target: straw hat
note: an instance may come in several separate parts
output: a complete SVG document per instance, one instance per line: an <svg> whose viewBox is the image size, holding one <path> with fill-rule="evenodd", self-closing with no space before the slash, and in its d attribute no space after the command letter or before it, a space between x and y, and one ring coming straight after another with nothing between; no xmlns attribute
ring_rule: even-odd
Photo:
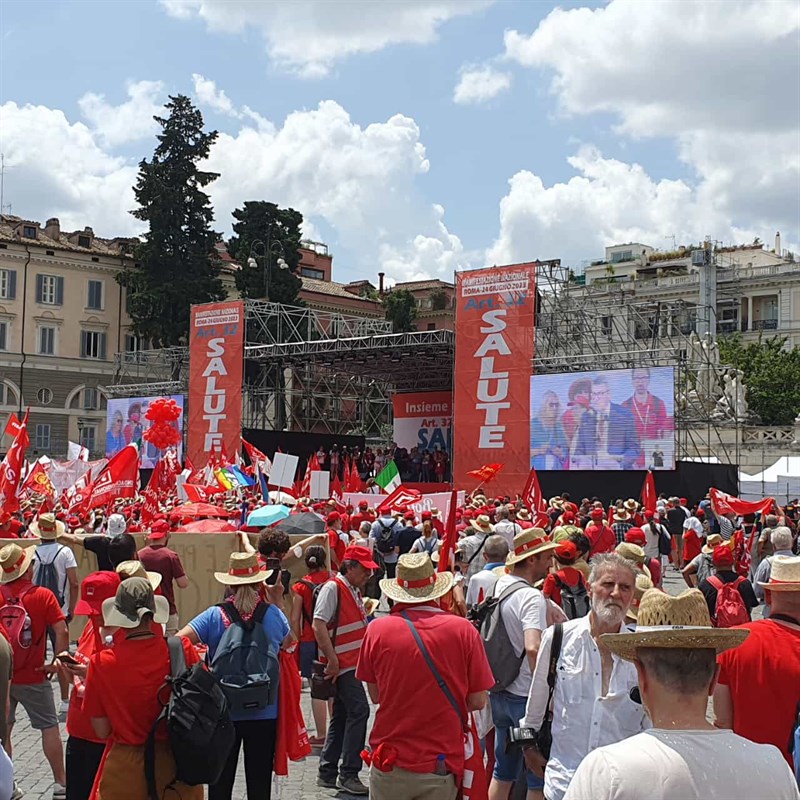
<svg viewBox="0 0 800 800"><path fill-rule="evenodd" d="M214 572L214 576L217 581L225 585L239 585L261 583L273 574L275 570L267 571L262 571L256 553L237 553L230 554L229 563L229 568L227 572Z"/></svg>
<svg viewBox="0 0 800 800"><path fill-rule="evenodd" d="M517 563L539 553L554 550L558 547L558 543L548 538L545 531L540 528L531 528L522 531L515 536L513 541L514 545L514 551L509 553L506 562L507 567Z"/></svg>
<svg viewBox="0 0 800 800"><path fill-rule="evenodd" d="M0 568L2 572L0 575L0 584L4 584L12 582L16 580L27 571L34 557L36 548L34 546L22 547L16 544L9 544L0 549Z"/></svg>
<svg viewBox="0 0 800 800"><path fill-rule="evenodd" d="M738 628L715 628L711 626L707 603L700 590L690 589L675 597L655 589L645 591L639 607L636 632L602 634L601 638L613 653L628 661L635 661L637 648L647 647L671 649L714 649L718 654L741 644L749 634L749 630Z"/></svg>
<svg viewBox="0 0 800 800"><path fill-rule="evenodd" d="M153 621L159 624L167 623L169 616L169 602L164 596L155 596L149 582L143 578L136 577L122 581L114 597L104 600L102 606L104 620L106 625L124 628L134 628L138 626L145 614L149 613L153 614Z"/></svg>
<svg viewBox="0 0 800 800"><path fill-rule="evenodd" d="M395 579L381 579L380 584L381 591L392 601L411 604L422 603L442 597L452 588L454 577L450 572L434 572L433 563L426 553L410 553L401 555L398 559Z"/></svg>
<svg viewBox="0 0 800 800"><path fill-rule="evenodd" d="M480 514L477 518L471 521L471 526L480 532L487 533L492 533L495 529L494 525L492 525L488 515L484 514Z"/></svg>
<svg viewBox="0 0 800 800"><path fill-rule="evenodd" d="M526 521L530 520L531 518L530 512L525 508L520 508L516 513L517 519L521 520Z"/></svg>
<svg viewBox="0 0 800 800"><path fill-rule="evenodd" d="M707 555L711 555L716 546L724 544L724 540L720 534L712 534L707 537L707 543L701 548L701 552Z"/></svg>
<svg viewBox="0 0 800 800"><path fill-rule="evenodd" d="M627 521L630 519L630 515L627 510L618 508L614 510L613 515L614 520L621 522Z"/></svg>
<svg viewBox="0 0 800 800"><path fill-rule="evenodd" d="M634 595L630 606L626 613L627 618L634 621L638 621L638 613L641 600L646 591L655 588L651 578L643 573L636 576Z"/></svg>
<svg viewBox="0 0 800 800"><path fill-rule="evenodd" d="M563 499L559 496L555 496L549 500L549 506L553 508L559 509L563 509Z"/></svg>
<svg viewBox="0 0 800 800"><path fill-rule="evenodd" d="M616 552L623 557L637 564L648 578L652 577L649 569L646 565L646 554L644 550L641 546L627 542L623 542L616 546Z"/></svg>
<svg viewBox="0 0 800 800"><path fill-rule="evenodd" d="M630 498L624 502L623 505L629 512L634 513L639 509L639 505L635 499Z"/></svg>
<svg viewBox="0 0 800 800"><path fill-rule="evenodd" d="M120 577L124 581L135 577L147 579L154 591L160 586L163 576L159 573L145 570L144 565L137 560L124 561L117 565L116 572Z"/></svg>
<svg viewBox="0 0 800 800"><path fill-rule="evenodd" d="M768 582L758 581L759 585L771 591L789 592L794 591L800 591L800 557L778 555L772 558L772 562L770 578Z"/></svg>
<svg viewBox="0 0 800 800"><path fill-rule="evenodd" d="M54 540L65 533L66 527L62 521L56 519L54 513L45 513L40 515L30 524L29 529L34 535L39 537L43 540Z"/></svg>

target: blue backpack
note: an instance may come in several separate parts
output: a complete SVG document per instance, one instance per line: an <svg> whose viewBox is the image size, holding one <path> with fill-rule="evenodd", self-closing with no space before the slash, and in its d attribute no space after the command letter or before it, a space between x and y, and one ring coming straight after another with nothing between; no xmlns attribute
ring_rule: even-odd
<svg viewBox="0 0 800 800"><path fill-rule="evenodd" d="M270 644L263 626L263 621L269 606L263 602L258 604L250 620L244 621L233 603L227 602L218 605L231 623L222 635L209 668L219 681L234 718L240 713L263 709L277 701L279 677L279 661L277 652Z"/></svg>

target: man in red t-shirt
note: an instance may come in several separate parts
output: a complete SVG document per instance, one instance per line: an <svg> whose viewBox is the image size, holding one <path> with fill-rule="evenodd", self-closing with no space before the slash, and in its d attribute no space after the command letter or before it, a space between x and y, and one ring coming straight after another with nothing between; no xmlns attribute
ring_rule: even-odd
<svg viewBox="0 0 800 800"><path fill-rule="evenodd" d="M362 522L366 522L373 523L375 519L375 515L369 511L368 501L360 501L358 505L358 512L350 517L350 529L358 531Z"/></svg>
<svg viewBox="0 0 800 800"><path fill-rule="evenodd" d="M586 536L590 541L591 547L589 554L589 558L600 553L613 551L616 545L616 536L612 528L606 524L605 517L605 511L601 508L593 508L590 513L591 521L586 527L584 532Z"/></svg>
<svg viewBox="0 0 800 800"><path fill-rule="evenodd" d="M468 621L442 610L438 601L452 589L453 573L434 573L432 563L425 552L399 556L396 577L380 581L381 591L395 603L389 615L375 620L368 627L361 648L355 678L365 682L372 701L379 704L370 737L373 758L370 773L370 797L374 800L395 800L399 798L420 796L426 791L449 790L453 798L466 770L471 771L472 763L465 764L463 730L467 714L484 706L494 680L480 636ZM458 706L457 711L438 684L407 622L412 623Z"/></svg>
<svg viewBox="0 0 800 800"><path fill-rule="evenodd" d="M41 731L43 751L50 765L55 785L53 795L56 800L66 797L66 781L63 748L60 736L53 692L46 674L57 671L56 663L45 666L48 625L55 631L55 652L59 653L68 648L69 640L65 617L56 597L50 589L33 585L32 565L36 548L11 543L0 549L0 590L3 606L3 620L2 631L9 639L14 655L14 668L10 692L8 740L4 743L8 756L12 756L11 737L17 705L22 705L28 715L32 728ZM30 620L30 628L26 630L26 615ZM12 623L13 616L17 618L17 624ZM25 614L17 610L21 607Z"/></svg>
<svg viewBox="0 0 800 800"><path fill-rule="evenodd" d="M789 764L794 765L788 748L795 723L800 694L800 557L778 556L773 559L770 581L759 584L764 588L766 602L771 608L770 618L741 625L751 631L742 645L718 656L719 672L718 682L714 692L714 710L717 727L729 728L739 735L758 743L772 744L780 749Z"/></svg>
<svg viewBox="0 0 800 800"><path fill-rule="evenodd" d="M175 635L179 627L178 615L175 601L173 581L181 589L188 587L189 583L179 555L168 547L170 533L168 524L164 521L154 522L149 534L146 538L148 545L139 551L137 555L146 570L160 574L162 578L160 588L163 595L169 601L169 619L166 626L166 635Z"/></svg>

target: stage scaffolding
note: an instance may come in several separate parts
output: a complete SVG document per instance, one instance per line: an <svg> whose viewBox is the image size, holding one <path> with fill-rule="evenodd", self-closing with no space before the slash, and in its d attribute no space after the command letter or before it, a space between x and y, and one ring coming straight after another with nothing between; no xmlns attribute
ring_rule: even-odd
<svg viewBox="0 0 800 800"><path fill-rule="evenodd" d="M393 395L400 392L450 390L452 383L453 333L445 330L393 333L388 321L249 300L245 302L246 331L243 397L243 427L251 428L386 438L392 421L391 408ZM189 355L186 346L117 354L114 384L106 388L111 396L124 397L187 393L188 387Z"/></svg>

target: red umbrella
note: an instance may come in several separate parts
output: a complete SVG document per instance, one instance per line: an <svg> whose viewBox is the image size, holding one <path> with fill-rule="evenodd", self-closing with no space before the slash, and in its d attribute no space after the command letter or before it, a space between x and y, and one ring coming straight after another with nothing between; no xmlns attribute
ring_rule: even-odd
<svg viewBox="0 0 800 800"><path fill-rule="evenodd" d="M218 507L208 503L194 502L175 507L172 513L176 513L183 517L203 517L226 518L230 516L230 512L225 509Z"/></svg>
<svg viewBox="0 0 800 800"><path fill-rule="evenodd" d="M237 530L230 522L207 519L202 519L177 528L178 532L212 533L223 532L233 532Z"/></svg>

